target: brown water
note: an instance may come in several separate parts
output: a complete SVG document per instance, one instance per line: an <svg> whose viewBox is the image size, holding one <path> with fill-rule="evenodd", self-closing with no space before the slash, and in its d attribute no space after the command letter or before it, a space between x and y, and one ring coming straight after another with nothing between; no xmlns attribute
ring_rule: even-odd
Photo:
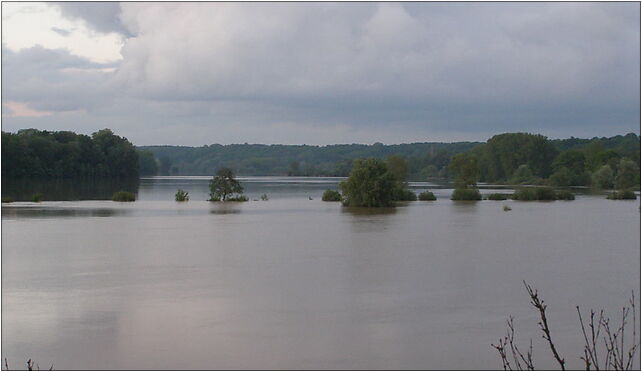
<svg viewBox="0 0 642 372"><path fill-rule="evenodd" d="M336 184L334 179L307 179L251 178L244 181L251 199L267 192L271 200L221 204L205 202L207 179L141 179L137 202L127 204L104 201L69 201L2 205L2 354L15 369L31 358L48 367L52 362L55 369L499 369L502 364L490 345L505 333L505 317L515 315L518 341L525 347L533 337L536 368L554 367L521 281L526 280L539 289L547 304L554 339L570 368L581 368L582 339L574 306L606 308L614 317L634 289L639 307L640 289L640 201L609 201L600 196L581 195L572 202L519 202L507 201L455 202L448 200L450 189L436 189L437 202L411 202L390 210L355 210L320 201L321 191ZM171 201L178 186L190 191L193 200L183 204ZM513 211L503 212L502 205L511 205ZM414 184L418 190L431 185Z"/></svg>

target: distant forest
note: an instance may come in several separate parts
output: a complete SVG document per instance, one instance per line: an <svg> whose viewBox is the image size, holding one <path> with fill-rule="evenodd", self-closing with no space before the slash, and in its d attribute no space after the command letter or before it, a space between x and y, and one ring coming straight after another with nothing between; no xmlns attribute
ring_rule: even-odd
<svg viewBox="0 0 642 372"><path fill-rule="evenodd" d="M611 137L585 139L575 138L550 140L540 135L524 133L506 133L494 136L486 142L422 143L387 145L376 143L372 145L355 144L319 146L301 145L265 145L253 144L213 145L198 147L170 146L146 146L138 148L152 153L159 163L159 175L211 175L220 167L230 167L240 175L338 176L347 176L355 158L384 158L395 155L406 159L409 180L424 180L428 178L449 178L449 165L453 157L457 155L473 159L478 169L478 179L483 182L514 183L542 183L552 177L551 183L559 186L590 185L595 171L616 173L622 159L630 160L639 170L640 162L640 136L633 133Z"/></svg>
<svg viewBox="0 0 642 372"><path fill-rule="evenodd" d="M150 175L214 175L218 168L227 167L233 169L237 175L324 176L348 176L355 158L404 158L409 180L425 180L429 178L452 178L455 164L467 164L471 166L477 180L483 182L522 184L548 184L558 186L581 186L598 185L603 188L612 187L616 182L639 185L640 153L640 136L633 133L611 137L585 139L575 138L551 140L542 135L523 133L508 133L495 135L486 142L466 142L444 143L433 142L391 145L376 143L371 145L353 144L318 146L304 145L216 144L199 147L171 146L143 146L137 148L125 138L116 135L108 128L88 136L66 131L52 132L26 128L15 133L2 132L2 176L9 179L33 177L46 178L129 178Z"/></svg>

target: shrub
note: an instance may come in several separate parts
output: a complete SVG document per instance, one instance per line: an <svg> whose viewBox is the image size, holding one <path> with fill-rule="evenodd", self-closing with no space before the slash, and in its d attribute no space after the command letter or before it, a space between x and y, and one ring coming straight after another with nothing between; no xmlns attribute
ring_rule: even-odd
<svg viewBox="0 0 642 372"><path fill-rule="evenodd" d="M607 164L606 164L593 173L591 185L592 183L593 188L598 189L607 189L613 187L614 179L614 173L612 168Z"/></svg>
<svg viewBox="0 0 642 372"><path fill-rule="evenodd" d="M488 200L507 200L509 195L508 194L500 193L491 193L485 198Z"/></svg>
<svg viewBox="0 0 642 372"><path fill-rule="evenodd" d="M341 201L341 195L338 191L327 189L329 190L325 190L322 196L322 201Z"/></svg>
<svg viewBox="0 0 642 372"><path fill-rule="evenodd" d="M39 192L38 192L33 195L31 200L34 202L38 203L42 201L43 199L43 194Z"/></svg>
<svg viewBox="0 0 642 372"><path fill-rule="evenodd" d="M225 200L229 201L242 202L246 202L250 199L246 196L241 194L242 195L240 195L233 197L229 197Z"/></svg>
<svg viewBox="0 0 642 372"><path fill-rule="evenodd" d="M510 206L504 205L503 207L503 211L510 211L513 209L509 207Z"/></svg>
<svg viewBox="0 0 642 372"><path fill-rule="evenodd" d="M175 195L175 199L177 202L181 202L188 201L189 199L189 193L181 189L178 189Z"/></svg>
<svg viewBox="0 0 642 372"><path fill-rule="evenodd" d="M537 187L536 189L535 187L536 200L556 200L557 196L555 191L553 188L547 187Z"/></svg>
<svg viewBox="0 0 642 372"><path fill-rule="evenodd" d="M118 202L131 202L135 201L135 196L133 193L125 191L121 191L114 193L112 197L112 200Z"/></svg>
<svg viewBox="0 0 642 372"><path fill-rule="evenodd" d="M423 192L418 195L418 199L422 201L432 201L436 200L436 198L433 192L428 191L424 191L426 192Z"/></svg>
<svg viewBox="0 0 642 372"><path fill-rule="evenodd" d="M453 192L451 196L451 200L481 200L482 198L480 193L478 189L476 188L458 188L453 191Z"/></svg>
<svg viewBox="0 0 642 372"><path fill-rule="evenodd" d="M262 201L266 201L270 199L268 198L267 194L263 193L265 194L262 194L260 198Z"/></svg>
<svg viewBox="0 0 642 372"><path fill-rule="evenodd" d="M14 202L14 199L12 197L8 196L3 196L1 200L2 203L10 203Z"/></svg>
<svg viewBox="0 0 642 372"><path fill-rule="evenodd" d="M511 198L514 200L518 200L527 201L537 200L535 192L533 188L520 188L522 189L518 189L512 194Z"/></svg>
<svg viewBox="0 0 642 372"><path fill-rule="evenodd" d="M635 200L637 197L635 193L633 191L629 190L620 190L622 191L617 191L609 194L606 199L615 200Z"/></svg>
<svg viewBox="0 0 642 372"><path fill-rule="evenodd" d="M407 189L397 189L395 192L394 200L397 201L416 201L417 199L417 195L411 191Z"/></svg>
<svg viewBox="0 0 642 372"><path fill-rule="evenodd" d="M388 171L386 163L380 159L371 158L367 159L356 159L354 163L348 179L340 183L340 188L343 194L343 204L347 206L356 207L389 207L394 206L395 192L398 181L392 173Z"/></svg>
<svg viewBox="0 0 642 372"><path fill-rule="evenodd" d="M559 200L575 200L575 195L569 191L563 190L562 191L558 191L556 194L556 199Z"/></svg>
<svg viewBox="0 0 642 372"><path fill-rule="evenodd" d="M538 187L536 188L523 188L516 190L514 194L512 195L512 199L517 200L527 201L540 200L556 200L557 196L554 189L550 187Z"/></svg>

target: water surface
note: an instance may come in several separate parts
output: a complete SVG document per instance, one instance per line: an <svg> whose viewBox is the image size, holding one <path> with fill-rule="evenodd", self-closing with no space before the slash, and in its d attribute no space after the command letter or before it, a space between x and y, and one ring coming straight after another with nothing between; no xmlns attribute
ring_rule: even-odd
<svg viewBox="0 0 642 372"><path fill-rule="evenodd" d="M2 205L2 356L19 365L29 358L58 369L499 369L502 365L490 344L505 334L505 317L515 315L518 341L525 346L533 338L536 368L555 367L538 330L537 318L520 281L526 280L539 289L549 306L549 319L558 348L571 368L581 368L582 339L574 306L604 308L614 315L634 290L639 300L640 266L640 201L608 201L602 196L580 195L572 202L524 202L504 201L454 202L447 199L452 190L425 183L412 184L417 192L431 187L439 199L434 202L410 202L389 210L350 209L320 201L322 190L336 186L338 179L248 178L242 180L252 200L266 192L271 200L242 203L207 203L207 178L170 178L141 179L135 204L106 201L67 201ZM191 192L188 204L171 201L178 187ZM503 212L502 205L511 205L513 211Z"/></svg>

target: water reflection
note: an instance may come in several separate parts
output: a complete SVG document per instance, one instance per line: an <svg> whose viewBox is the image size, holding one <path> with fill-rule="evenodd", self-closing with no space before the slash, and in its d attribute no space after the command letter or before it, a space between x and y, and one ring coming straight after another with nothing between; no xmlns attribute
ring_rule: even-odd
<svg viewBox="0 0 642 372"><path fill-rule="evenodd" d="M132 210L122 209L100 208L67 208L45 207L38 207L12 206L2 205L2 217L11 219L22 218L50 218L61 217L65 218L74 217L105 217L124 216L132 213Z"/></svg>
<svg viewBox="0 0 642 372"><path fill-rule="evenodd" d="M211 202L212 206L209 213L218 215L237 214L241 213L241 208L240 202Z"/></svg>
<svg viewBox="0 0 642 372"><path fill-rule="evenodd" d="M42 193L45 200L67 201L74 200L110 200L114 192L121 191L127 191L137 194L139 186L139 179L34 179L10 179L6 178L2 180L2 197L10 196L17 201L30 201L35 193Z"/></svg>

